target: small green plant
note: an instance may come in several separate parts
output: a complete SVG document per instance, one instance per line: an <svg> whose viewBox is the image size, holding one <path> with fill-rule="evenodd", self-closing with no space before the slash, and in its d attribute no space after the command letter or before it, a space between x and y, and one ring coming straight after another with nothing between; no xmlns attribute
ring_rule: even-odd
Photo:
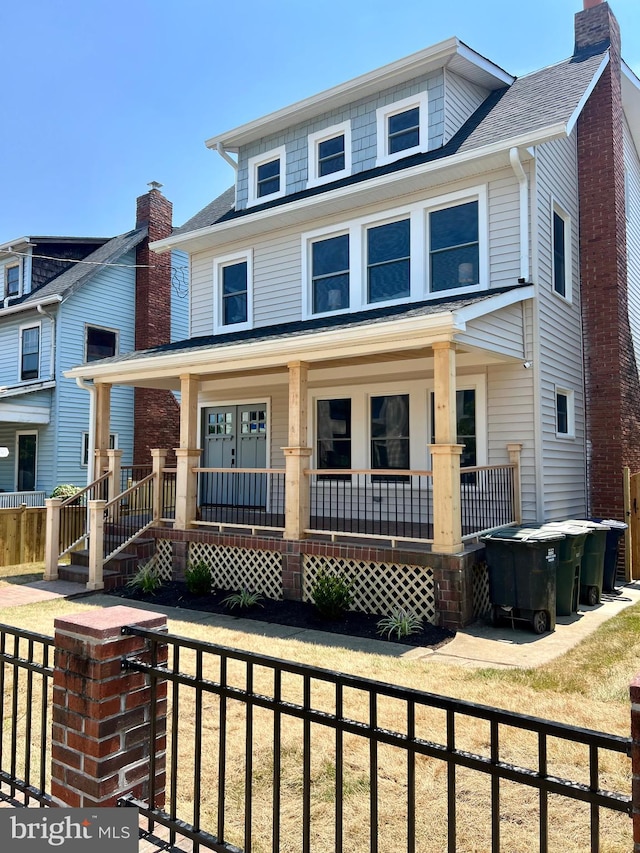
<svg viewBox="0 0 640 853"><path fill-rule="evenodd" d="M247 609L254 606L263 606L260 602L263 597L259 592L252 592L246 589L243 589L235 593L230 594L222 600L221 604L231 610L236 608L243 609Z"/></svg>
<svg viewBox="0 0 640 853"><path fill-rule="evenodd" d="M190 593L197 596L208 595L211 591L212 581L210 568L205 561L201 560L188 566L185 573L185 579L187 588Z"/></svg>
<svg viewBox="0 0 640 853"><path fill-rule="evenodd" d="M377 626L379 635L386 635L389 640L394 633L398 639L402 639L422 630L422 618L411 612L402 608L398 608L391 614L378 621Z"/></svg>
<svg viewBox="0 0 640 853"><path fill-rule="evenodd" d="M348 610L352 602L352 583L348 581L342 576L321 570L312 586L311 593L312 600L321 615L328 619L338 619Z"/></svg>
<svg viewBox="0 0 640 853"><path fill-rule="evenodd" d="M51 498L60 498L64 500L74 496L76 494L81 491L81 488L72 484L60 484L54 488L51 494Z"/></svg>
<svg viewBox="0 0 640 853"><path fill-rule="evenodd" d="M162 586L163 582L158 570L152 561L140 566L135 574L127 583L127 587L131 588L141 593L153 595Z"/></svg>

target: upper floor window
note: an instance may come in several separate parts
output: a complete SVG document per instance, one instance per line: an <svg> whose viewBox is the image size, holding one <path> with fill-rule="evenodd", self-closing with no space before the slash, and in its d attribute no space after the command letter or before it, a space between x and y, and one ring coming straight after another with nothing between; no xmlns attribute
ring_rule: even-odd
<svg viewBox="0 0 640 853"><path fill-rule="evenodd" d="M410 296L410 219L402 220L374 227L367 228L367 302L372 303Z"/></svg>
<svg viewBox="0 0 640 853"><path fill-rule="evenodd" d="M349 121L342 124L330 127L312 134L308 138L308 186L314 186L349 175L351 171L351 131Z"/></svg>
<svg viewBox="0 0 640 853"><path fill-rule="evenodd" d="M117 332L115 331L98 327L86 326L86 334L85 359L87 363L114 356L117 351Z"/></svg>
<svg viewBox="0 0 640 853"><path fill-rule="evenodd" d="M5 266L5 297L18 296L20 289L20 264L15 264L10 266Z"/></svg>
<svg viewBox="0 0 640 853"><path fill-rule="evenodd" d="M282 146L267 153L249 158L248 165L249 175L248 204L256 204L263 200L269 200L283 196L285 191L285 147Z"/></svg>
<svg viewBox="0 0 640 853"><path fill-rule="evenodd" d="M574 397L573 392L563 389L556 389L556 433L558 437L573 438L575 434L574 419Z"/></svg>
<svg viewBox="0 0 640 853"><path fill-rule="evenodd" d="M569 218L555 204L552 213L553 268L552 272L553 288L556 293L568 299L571 297L569 273L570 269L569 256Z"/></svg>
<svg viewBox="0 0 640 853"><path fill-rule="evenodd" d="M27 380L38 379L40 372L40 327L38 325L21 329L20 377L21 380Z"/></svg>
<svg viewBox="0 0 640 853"><path fill-rule="evenodd" d="M250 253L242 253L217 259L214 268L214 290L215 296L214 325L217 331L234 331L248 328L252 321L252 266Z"/></svg>
<svg viewBox="0 0 640 853"><path fill-rule="evenodd" d="M378 165L396 160L410 154L428 150L428 108L427 93L423 92L416 96L407 98L393 104L378 108L376 112L377 121Z"/></svg>
<svg viewBox="0 0 640 853"><path fill-rule="evenodd" d="M430 212L429 219L430 277L431 291L441 291L459 287L475 285L479 283L479 245L478 202L474 201Z"/></svg>
<svg viewBox="0 0 640 853"><path fill-rule="evenodd" d="M314 242L312 246L312 298L313 306L312 310L314 314L345 309L349 307L349 236L346 234Z"/></svg>

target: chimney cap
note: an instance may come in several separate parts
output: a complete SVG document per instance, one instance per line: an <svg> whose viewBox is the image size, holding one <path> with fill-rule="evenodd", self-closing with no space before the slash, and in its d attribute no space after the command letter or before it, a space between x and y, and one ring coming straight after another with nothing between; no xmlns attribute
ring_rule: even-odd
<svg viewBox="0 0 640 853"><path fill-rule="evenodd" d="M583 9L586 10L594 7L601 4L604 0L583 0Z"/></svg>
<svg viewBox="0 0 640 853"><path fill-rule="evenodd" d="M156 181L152 181L147 184L153 191L155 189L160 190L161 187L162 189L163 184ZM587 2L587 0L584 1Z"/></svg>

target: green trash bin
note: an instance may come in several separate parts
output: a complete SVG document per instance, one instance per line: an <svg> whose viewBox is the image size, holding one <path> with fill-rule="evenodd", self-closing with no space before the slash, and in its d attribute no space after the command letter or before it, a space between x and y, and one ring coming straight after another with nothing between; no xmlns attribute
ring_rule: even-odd
<svg viewBox="0 0 640 853"><path fill-rule="evenodd" d="M586 541L581 566L580 591L580 601L592 606L600 602L603 587L604 565L607 542L607 534L610 528L605 524L583 519L572 519L568 522L573 525L579 525L589 530L591 534Z"/></svg>
<svg viewBox="0 0 640 853"><path fill-rule="evenodd" d="M556 583L556 616L568 616L578 611L581 577L581 564L586 540L591 531L584 527L566 522L550 522L540 526L540 528L563 533L566 538L558 544L559 553Z"/></svg>
<svg viewBox="0 0 640 853"><path fill-rule="evenodd" d="M558 546L566 537L560 532L529 528L510 528L485 535L484 540L488 570L492 622L496 625L501 618L527 621L535 632L539 634L556 629L556 576L558 561Z"/></svg>

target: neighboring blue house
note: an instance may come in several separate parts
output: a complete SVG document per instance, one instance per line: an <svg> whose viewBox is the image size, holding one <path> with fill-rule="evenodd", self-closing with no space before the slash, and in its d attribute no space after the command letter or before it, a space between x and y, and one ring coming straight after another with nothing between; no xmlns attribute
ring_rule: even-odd
<svg viewBox="0 0 640 853"><path fill-rule="evenodd" d="M140 326L160 307L137 308L135 299L170 299L171 339L188 335L188 294L180 284L186 277L187 256L179 252L172 256L163 285L156 282L156 268L141 268L141 254L148 251L149 233L156 238L157 226L151 220L156 210L162 210L165 230L171 231L171 205L155 187L138 200L136 229L112 238L22 237L0 245L0 282L3 291L0 306L0 446L8 447L8 456L0 459L0 507L15 502L40 503L60 483L86 484L89 443L89 394L73 380L64 378L63 372L73 366L132 351L138 345L149 346L148 336ZM123 450L122 464L131 464L134 459L134 388L113 388L110 429L112 446ZM168 405L175 405L177 425L178 405L172 397ZM12 492L37 493L11 497ZM141 286L141 273L147 278Z"/></svg>

